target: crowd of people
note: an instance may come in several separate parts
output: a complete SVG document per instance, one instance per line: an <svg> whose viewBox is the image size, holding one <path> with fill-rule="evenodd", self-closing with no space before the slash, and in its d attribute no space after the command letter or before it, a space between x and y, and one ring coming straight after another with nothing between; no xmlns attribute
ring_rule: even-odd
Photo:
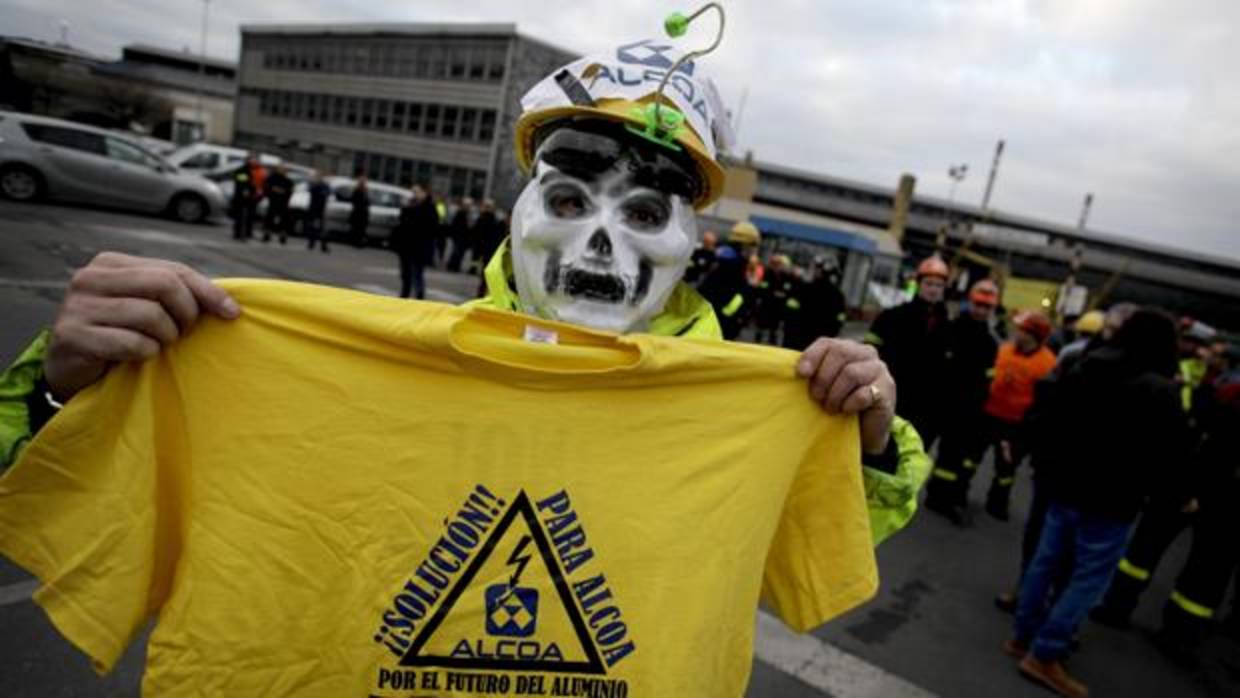
<svg viewBox="0 0 1240 698"><path fill-rule="evenodd" d="M480 275L487 260L492 257L508 233L505 215L489 197L476 203L471 197L458 197L450 202L431 192L428 184L419 182L410 187L410 196L402 208L387 245L398 255L401 278L401 297L425 298L424 270L431 266L458 273L464 268ZM265 167L256 154L252 154L233 174L233 193L229 212L233 220L233 238L242 241L252 239L255 224L261 225L263 243L274 237L283 245L294 231L295 215L289 207L295 185L284 165ZM307 184L308 204L300 219L308 250L319 248L325 253L329 252L326 211L332 191L321 171L317 171ZM365 245L371 223L371 199L367 175L359 170L350 189L347 239L357 246ZM267 201L265 213L259 222L259 203Z"/></svg>
<svg viewBox="0 0 1240 698"><path fill-rule="evenodd" d="M761 242L760 232L751 222L743 221L734 226L724 244L714 231L703 231L701 244L693 253L685 277L711 304L721 324L725 339L739 339L747 328L753 332L752 341L803 351L818 337L838 337L847 318L845 298L840 288L840 272L838 262L832 257L817 255L806 267L796 266L787 254L771 254L764 263L758 252Z"/></svg>
<svg viewBox="0 0 1240 698"><path fill-rule="evenodd" d="M1112 627L1126 627L1163 553L1185 528L1193 529L1192 550L1164 607L1162 628L1153 636L1158 647L1180 661L1192 663L1226 597L1240 553L1230 536L1240 522L1240 372L1236 351L1210 327L1186 317L1176 320L1161 310L1124 303L1071 318L1056 331L1050 318L1038 311L1016 311L1008 328L998 320L1000 289L989 279L976 282L957 310L944 299L952 272L942 259L933 256L918 265L914 298L880 313L865 340L877 347L899 387L898 413L914 424L929 451L937 443L935 465L926 493L925 508L964 528L972 524L969 485L988 451L993 451L994 472L984 498L984 511L997 521L1008 521L1017 468L1028 458L1032 465L1033 496L1024 531L1017 585L994 599L997 607L1015 614L1013 634L1002 650L1020 660L1019 671L1067 697L1084 698L1089 690L1065 670L1064 661L1077 648L1076 634L1087 617ZM1240 630L1240 610L1233 610L1225 625L1231 633Z"/></svg>

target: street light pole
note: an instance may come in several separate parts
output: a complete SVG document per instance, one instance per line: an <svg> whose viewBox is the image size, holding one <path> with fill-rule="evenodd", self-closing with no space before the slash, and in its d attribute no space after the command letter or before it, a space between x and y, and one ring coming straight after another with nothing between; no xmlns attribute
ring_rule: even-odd
<svg viewBox="0 0 1240 698"><path fill-rule="evenodd" d="M199 127L199 141L206 141L206 122L203 105L205 86L206 39L207 35L209 0L203 0L203 7L200 38L199 73L200 79L197 92L196 117Z"/></svg>
<svg viewBox="0 0 1240 698"><path fill-rule="evenodd" d="M948 175L952 182L949 189L948 205L944 213L944 217L939 229L935 245L936 251L941 253L945 245L948 230L951 224L952 209L954 202L954 195L958 184L966 177L968 168L967 162L962 164L949 166Z"/></svg>

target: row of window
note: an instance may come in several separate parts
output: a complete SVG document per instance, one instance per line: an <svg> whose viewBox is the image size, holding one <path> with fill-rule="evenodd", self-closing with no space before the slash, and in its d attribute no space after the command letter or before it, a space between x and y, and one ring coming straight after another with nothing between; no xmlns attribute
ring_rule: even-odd
<svg viewBox="0 0 1240 698"><path fill-rule="evenodd" d="M489 143L494 138L497 110L426 103L270 90L256 90L261 115L378 130L385 130L425 137L445 139L474 143Z"/></svg>
<svg viewBox="0 0 1240 698"><path fill-rule="evenodd" d="M354 173L363 172L372 180L407 187L415 183L426 183L434 195L453 197L469 196L482 199L486 184L486 171L421 161L390 155L357 151L354 155Z"/></svg>
<svg viewBox="0 0 1240 698"><path fill-rule="evenodd" d="M423 79L503 81L507 57L507 42L479 42L407 39L401 40L358 40L342 41L323 39L300 41L274 41L265 45L257 43L263 49L263 67L276 70L292 70Z"/></svg>

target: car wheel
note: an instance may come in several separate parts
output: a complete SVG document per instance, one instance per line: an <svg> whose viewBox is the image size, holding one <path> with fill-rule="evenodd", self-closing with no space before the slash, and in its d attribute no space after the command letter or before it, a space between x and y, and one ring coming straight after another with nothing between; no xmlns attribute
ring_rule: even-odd
<svg viewBox="0 0 1240 698"><path fill-rule="evenodd" d="M24 165L11 165L0 170L0 192L7 198L18 201L33 201L41 198L45 191L44 178L34 169Z"/></svg>
<svg viewBox="0 0 1240 698"><path fill-rule="evenodd" d="M200 223L206 216L208 211L207 203L201 196L191 193L180 193L173 198L170 207L172 215L179 221L187 223Z"/></svg>

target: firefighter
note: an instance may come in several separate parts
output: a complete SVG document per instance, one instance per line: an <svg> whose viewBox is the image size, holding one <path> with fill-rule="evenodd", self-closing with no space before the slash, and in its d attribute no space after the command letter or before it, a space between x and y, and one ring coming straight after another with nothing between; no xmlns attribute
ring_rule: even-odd
<svg viewBox="0 0 1240 698"><path fill-rule="evenodd" d="M943 410L940 398L948 388L946 377L948 358L948 314L944 299L949 273L947 265L936 255L923 261L917 268L917 292L911 301L883 311L877 316L864 340L876 347L899 386L900 414L914 425L928 451L939 435Z"/></svg>
<svg viewBox="0 0 1240 698"><path fill-rule="evenodd" d="M780 346L780 334L788 307L789 300L793 300L793 288L795 284L795 274L787 255L777 254L770 257L764 277L758 285L758 307L754 318L756 330L756 343Z"/></svg>
<svg viewBox="0 0 1240 698"><path fill-rule="evenodd" d="M1025 413L1033 403L1035 384L1054 369L1057 358L1045 345L1052 329L1049 319L1038 311L1021 311L1014 319L1014 336L1012 341L1003 344L999 349L994 366L994 372L984 410L988 415L995 452L995 474L986 500L986 511L995 519L1006 522L1009 518L1010 493L1015 480L1015 473L1027 450L1024 422Z"/></svg>
<svg viewBox="0 0 1240 698"><path fill-rule="evenodd" d="M1198 647L1208 634L1240 557L1240 549L1235 545L1234 532L1240 528L1240 464L1235 455L1240 449L1240 373L1232 372L1211 387L1210 404L1203 414L1205 436L1195 458L1200 475L1194 500L1185 508L1153 504L1146 510L1102 602L1090 615L1095 621L1112 627L1126 628L1165 551L1186 527L1192 529L1191 550L1162 611L1162 627L1154 637L1157 645L1177 659L1191 662Z"/></svg>
<svg viewBox="0 0 1240 698"><path fill-rule="evenodd" d="M972 477L987 447L987 418L983 408L989 395L991 370L995 363L999 342L990 325L999 296L998 288L992 280L980 280L970 290L967 310L949 324L948 381L951 387L944 395L944 408L951 417L944 425L938 457L927 488L926 508L961 526L968 522L967 496Z"/></svg>
<svg viewBox="0 0 1240 698"><path fill-rule="evenodd" d="M839 284L838 268L832 258L820 256L814 259L811 269L806 272L808 278L796 284L794 294L789 300L789 313L786 319L782 347L803 351L817 337L837 337L846 321L846 300Z"/></svg>

